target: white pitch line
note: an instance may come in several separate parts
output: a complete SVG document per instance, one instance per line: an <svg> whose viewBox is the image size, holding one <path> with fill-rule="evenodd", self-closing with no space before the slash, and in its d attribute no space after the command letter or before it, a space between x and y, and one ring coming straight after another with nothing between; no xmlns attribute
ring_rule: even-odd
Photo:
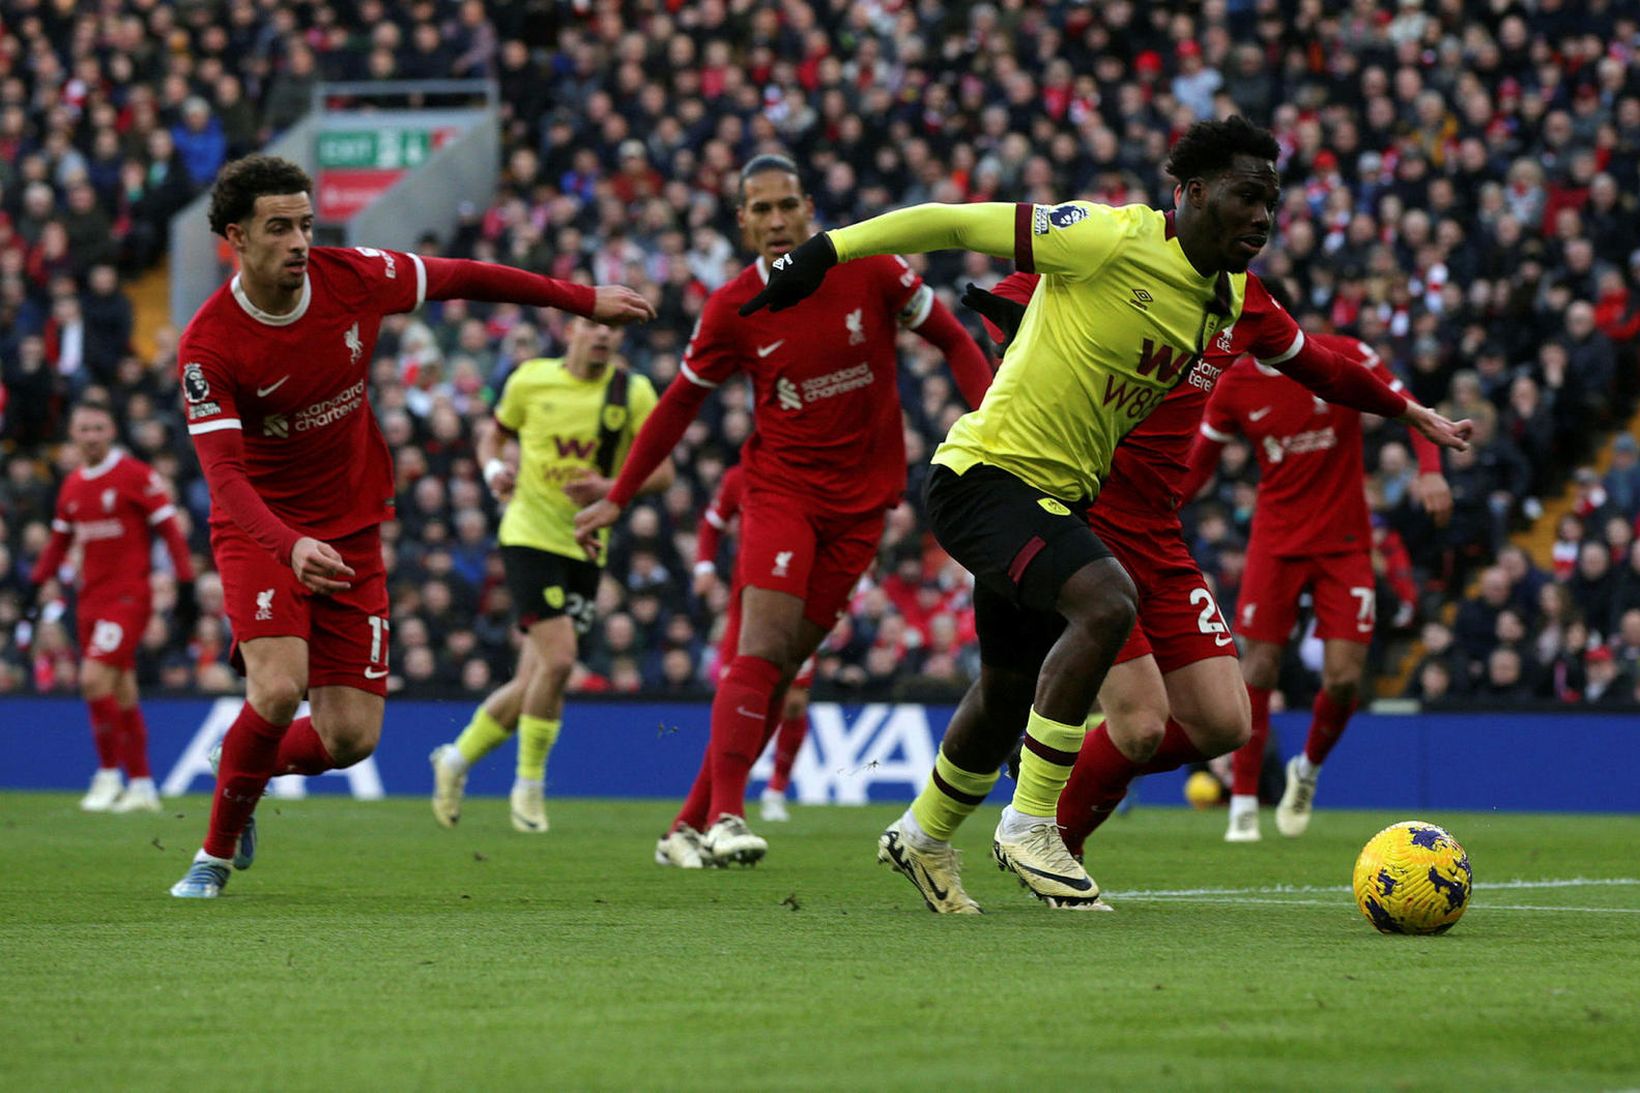
<svg viewBox="0 0 1640 1093"><path fill-rule="evenodd" d="M1109 898L1147 899L1185 898L1217 896L1293 895L1353 892L1350 885L1321 886L1311 885L1273 885L1275 886L1137 890L1125 892L1107 891ZM1640 886L1640 878L1559 878L1536 880L1517 879L1497 882L1478 882L1473 887L1478 890L1532 890L1589 887Z"/></svg>
<svg viewBox="0 0 1640 1093"><path fill-rule="evenodd" d="M1122 902L1159 902L1316 907L1338 910L1348 908L1349 904L1340 900L1286 899L1251 896L1223 896L1163 895L1140 893L1107 893L1110 900L1118 909ZM1491 904L1482 902L1473 905L1471 909L1488 911L1565 912L1640 914L1640 908Z"/></svg>

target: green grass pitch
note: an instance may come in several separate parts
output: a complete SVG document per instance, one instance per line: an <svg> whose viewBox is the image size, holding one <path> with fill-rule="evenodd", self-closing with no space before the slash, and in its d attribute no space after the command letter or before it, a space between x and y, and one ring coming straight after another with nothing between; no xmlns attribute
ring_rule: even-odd
<svg viewBox="0 0 1640 1093"><path fill-rule="evenodd" d="M1478 886L1466 917L1444 938L1380 937L1358 913L1345 887L1359 846L1399 814L1320 812L1307 837L1254 845L1222 844L1224 814L1144 807L1107 825L1089 860L1118 914L1055 912L1036 903L989 862L990 808L962 831L968 887L987 916L948 920L928 914L908 883L874 862L874 839L896 808L794 808L790 825L755 825L773 838L769 859L757 869L681 873L652 865L653 840L671 814L667 802L553 802L549 836L514 835L501 800L470 800L459 831L437 829L423 800L263 802L261 859L214 903L172 901L166 893L202 837L205 799L176 800L162 817L82 816L69 795L0 794L0 964L0 1088L11 1089L1278 1089L1613 1089L1640 1086L1640 817L1434 814L1470 851Z"/></svg>

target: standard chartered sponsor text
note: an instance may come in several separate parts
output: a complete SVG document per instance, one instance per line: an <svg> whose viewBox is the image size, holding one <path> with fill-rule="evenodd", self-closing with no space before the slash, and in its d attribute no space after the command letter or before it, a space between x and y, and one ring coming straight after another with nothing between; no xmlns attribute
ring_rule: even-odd
<svg viewBox="0 0 1640 1093"><path fill-rule="evenodd" d="M870 385L875 380L869 362L863 362L855 366L802 381L803 400L809 402L832 397Z"/></svg>
<svg viewBox="0 0 1640 1093"><path fill-rule="evenodd" d="M298 412L294 426L297 431L304 431L324 426L342 418L363 405L364 380L360 381L332 398L308 407Z"/></svg>

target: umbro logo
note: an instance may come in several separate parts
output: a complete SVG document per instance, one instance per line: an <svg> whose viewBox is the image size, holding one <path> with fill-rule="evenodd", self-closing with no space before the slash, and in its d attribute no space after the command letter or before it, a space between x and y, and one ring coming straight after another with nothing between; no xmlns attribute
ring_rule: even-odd
<svg viewBox="0 0 1640 1093"><path fill-rule="evenodd" d="M1142 288L1134 288L1131 290L1134 298L1130 303L1139 310L1143 311L1148 309L1148 305L1155 299L1148 291Z"/></svg>

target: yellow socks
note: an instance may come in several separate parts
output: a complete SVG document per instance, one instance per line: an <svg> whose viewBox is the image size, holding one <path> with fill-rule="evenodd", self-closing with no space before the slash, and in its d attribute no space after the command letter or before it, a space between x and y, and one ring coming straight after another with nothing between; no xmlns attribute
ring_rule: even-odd
<svg viewBox="0 0 1640 1093"><path fill-rule="evenodd" d="M1067 783L1086 731L1086 724L1067 725L1045 718L1033 708L1030 713L1020 764L1019 776L1012 803L1016 812L1036 817L1054 818L1057 812L1058 799Z"/></svg>
<svg viewBox="0 0 1640 1093"><path fill-rule="evenodd" d="M959 825L982 803L999 776L999 772L975 773L963 770L954 765L941 750L937 756L935 766L925 787L912 804L911 811L923 833L932 839L948 841Z"/></svg>
<svg viewBox="0 0 1640 1093"><path fill-rule="evenodd" d="M518 780L539 782L544 780L548 755L558 737L562 723L560 719L547 720L526 714L520 716L518 734L519 738L517 776Z"/></svg>
<svg viewBox="0 0 1640 1093"><path fill-rule="evenodd" d="M454 747L469 767L505 741L510 734L509 730L491 716L485 707L481 705L474 714L472 719L455 742Z"/></svg>

